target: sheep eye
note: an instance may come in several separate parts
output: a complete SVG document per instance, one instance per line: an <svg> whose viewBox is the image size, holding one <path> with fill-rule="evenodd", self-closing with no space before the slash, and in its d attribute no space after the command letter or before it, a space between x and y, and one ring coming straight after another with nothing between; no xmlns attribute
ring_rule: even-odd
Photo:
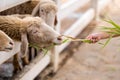
<svg viewBox="0 0 120 80"><path fill-rule="evenodd" d="M35 31L32 33L37 33L39 31Z"/></svg>
<svg viewBox="0 0 120 80"><path fill-rule="evenodd" d="M42 12L45 10L41 9L41 13Z"/></svg>
<svg viewBox="0 0 120 80"><path fill-rule="evenodd" d="M46 11L46 13L49 13L49 11Z"/></svg>

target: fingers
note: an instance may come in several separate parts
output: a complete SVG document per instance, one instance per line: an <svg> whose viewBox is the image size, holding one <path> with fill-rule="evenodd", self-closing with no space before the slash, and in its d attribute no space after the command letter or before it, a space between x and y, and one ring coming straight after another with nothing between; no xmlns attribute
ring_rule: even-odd
<svg viewBox="0 0 120 80"><path fill-rule="evenodd" d="M95 43L99 41L99 39L98 38L94 38L90 40L94 43Z"/></svg>
<svg viewBox="0 0 120 80"><path fill-rule="evenodd" d="M101 39L99 35L97 34L91 34L89 35L85 38L92 41L92 43L96 43L97 42Z"/></svg>

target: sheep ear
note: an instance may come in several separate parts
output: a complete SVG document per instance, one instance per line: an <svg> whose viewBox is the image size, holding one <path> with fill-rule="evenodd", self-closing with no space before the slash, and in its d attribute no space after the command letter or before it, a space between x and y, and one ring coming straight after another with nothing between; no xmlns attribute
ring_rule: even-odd
<svg viewBox="0 0 120 80"><path fill-rule="evenodd" d="M54 26L56 26L58 22L56 14L55 17Z"/></svg>
<svg viewBox="0 0 120 80"><path fill-rule="evenodd" d="M27 55L28 49L28 44L27 33L21 33L21 53L22 57L25 57Z"/></svg>
<svg viewBox="0 0 120 80"><path fill-rule="evenodd" d="M31 14L33 16L35 16L39 10L40 2L39 2L33 10Z"/></svg>

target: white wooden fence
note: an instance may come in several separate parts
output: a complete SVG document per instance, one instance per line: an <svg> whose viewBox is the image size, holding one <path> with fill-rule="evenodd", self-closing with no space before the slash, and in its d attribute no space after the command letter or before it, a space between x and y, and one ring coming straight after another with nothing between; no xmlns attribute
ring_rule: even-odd
<svg viewBox="0 0 120 80"><path fill-rule="evenodd" d="M95 7L91 7L84 13L83 13L81 17L78 17L78 20L67 29L67 30L62 34L71 36L75 37L79 34L80 34L81 31L94 19L97 14L97 16L101 13L102 9L104 9L107 5L107 4L111 2L111 0L96 0L98 1L94 0L70 0L67 2L63 4L59 4L61 3L60 0L56 0L57 3L59 8L58 15L58 20L59 22L57 26L56 25L56 30L60 32L61 28L61 21L65 18L67 18L70 13L74 13L78 8L82 7L87 4L87 3L92 1L92 2L94 6ZM60 46L55 47L55 48L52 54L52 58L50 54L47 54L47 55L43 57L39 56L34 60L31 62L29 66L28 66L24 68L28 68L27 71L23 71L23 73L22 73L18 76L16 77L19 77L14 80L33 80L41 71L45 69L48 64L50 64L51 60L51 57L54 65L53 68L54 66L54 72L56 72L59 66L57 65L59 65L60 53L71 43L66 43ZM5 10L7 9L23 3L31 0L0 0L0 12ZM15 41L15 46L13 50L10 52L0 52L0 64L4 63L6 61L14 55L15 55L15 53L19 52L20 48L20 43L16 42Z"/></svg>

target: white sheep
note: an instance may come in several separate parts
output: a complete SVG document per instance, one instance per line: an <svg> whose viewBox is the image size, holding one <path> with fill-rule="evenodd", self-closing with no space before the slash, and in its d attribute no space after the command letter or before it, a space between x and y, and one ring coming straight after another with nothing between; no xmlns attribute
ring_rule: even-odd
<svg viewBox="0 0 120 80"><path fill-rule="evenodd" d="M58 10L56 3L52 0L40 0L36 7L33 9L32 15L34 15L34 17L37 13L38 11L38 15L43 18L48 25L53 26L57 24L57 18L56 14ZM37 0L36 2L38 2Z"/></svg>
<svg viewBox="0 0 120 80"><path fill-rule="evenodd" d="M11 51L13 48L13 44L14 44L12 39L9 37L8 36L8 35L4 33L4 32L0 30L0 51Z"/></svg>
<svg viewBox="0 0 120 80"><path fill-rule="evenodd" d="M55 2L51 0L32 0L34 1L30 1L26 3L24 3L22 4L7 10L0 13L0 15L4 15L19 14L31 14L31 12L33 16L39 16L43 18L47 24L53 27L55 23L56 26L57 22L57 21L56 17L57 19L56 15L58 8L57 10L57 6Z"/></svg>
<svg viewBox="0 0 120 80"><path fill-rule="evenodd" d="M47 47L53 44L53 43L57 44L61 44L63 40L60 34L54 30L49 26L39 17L26 17L22 19L18 18L19 17L7 16L0 16L0 30L4 31L4 32L14 40L17 41L21 41L21 53L22 59L24 62L24 64L28 64L30 62L27 59L26 54L27 56L28 48L28 44L36 45L36 46L40 48ZM21 68L18 61L18 63L15 62L20 60L18 60L18 55L17 53L14 57L14 61L15 60L13 64L14 64L15 68L16 69Z"/></svg>

